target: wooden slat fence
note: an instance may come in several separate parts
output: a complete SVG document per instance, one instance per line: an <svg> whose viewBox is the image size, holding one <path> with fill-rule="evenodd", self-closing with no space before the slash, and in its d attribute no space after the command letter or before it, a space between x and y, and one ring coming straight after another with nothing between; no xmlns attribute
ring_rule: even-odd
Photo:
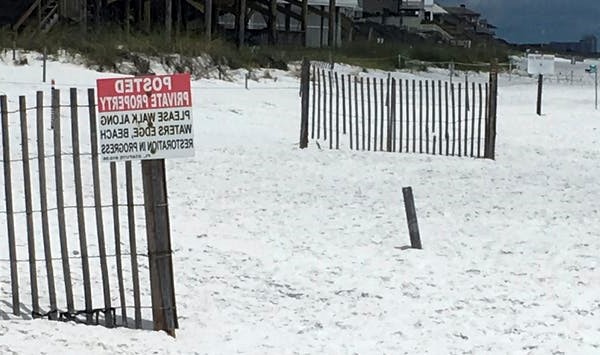
<svg viewBox="0 0 600 355"><path fill-rule="evenodd" d="M0 210L0 227L6 231L5 246L0 248L0 276L11 283L11 297L0 291L0 299L13 297L0 305L9 305L13 314L18 315L104 325L110 327L152 328L152 305L149 285L150 274L139 272L140 268L149 270L148 256L139 252L149 246L143 237L145 221L141 163L137 162L98 164L95 94L93 88L80 95L75 89L70 89L68 100L62 100L58 90L51 90L49 107L44 104L44 92L37 92L34 106L27 106L27 96L20 96L18 102L12 102L5 96L0 96L0 107L2 130L2 154L5 205ZM84 105L77 103L80 96L87 99ZM170 304L174 315L175 304Z"/></svg>
<svg viewBox="0 0 600 355"><path fill-rule="evenodd" d="M322 141L324 146L335 149L413 153L495 159L497 73L491 72L488 82L452 83L446 81L426 79L407 79L395 77L390 73L385 76L366 75L337 72L321 65L311 66L306 60L302 66L310 66L304 72L302 90L307 100L302 113L302 123L308 136L304 137L307 144L311 140Z"/></svg>

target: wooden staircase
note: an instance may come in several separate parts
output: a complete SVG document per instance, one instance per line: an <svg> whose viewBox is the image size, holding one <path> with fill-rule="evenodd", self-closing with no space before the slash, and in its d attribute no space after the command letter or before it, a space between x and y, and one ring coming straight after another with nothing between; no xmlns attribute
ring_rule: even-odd
<svg viewBox="0 0 600 355"><path fill-rule="evenodd" d="M37 19L38 25L36 26L38 31L40 31L44 33L49 31L59 20L59 2L56 0L36 0L19 18L12 27L12 28L16 33L23 29L28 20L30 20L33 14L36 13L38 18Z"/></svg>

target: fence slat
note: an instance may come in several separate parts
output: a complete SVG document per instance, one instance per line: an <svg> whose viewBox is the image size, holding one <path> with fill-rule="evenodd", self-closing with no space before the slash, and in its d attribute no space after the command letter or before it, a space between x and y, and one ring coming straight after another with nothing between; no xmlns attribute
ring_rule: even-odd
<svg viewBox="0 0 600 355"><path fill-rule="evenodd" d="M439 100L438 109L438 119L439 123L438 134L438 141L439 139L438 146L438 151L439 155L443 155L443 136L442 131L443 133L442 126L443 115L442 96L442 84L441 80L438 80L438 102Z"/></svg>
<svg viewBox="0 0 600 355"><path fill-rule="evenodd" d="M435 82L433 79L431 82L431 99L432 103L431 107L432 107L431 113L432 125L432 152L434 156L436 153L436 145L437 135L435 121L436 117L435 116L436 110L435 89Z"/></svg>
<svg viewBox="0 0 600 355"><path fill-rule="evenodd" d="M101 192L100 182L98 148L97 130L96 121L97 123L94 91L93 89L88 89L88 97L90 121L90 132L92 155L92 167L94 191L94 198L98 244L102 277L104 304L106 312L105 315L105 323L108 328L114 326L114 321L112 318L111 307L110 284L109 286L108 270L103 220Z"/></svg>
<svg viewBox="0 0 600 355"><path fill-rule="evenodd" d="M468 72L465 72L465 110L468 111L472 108L470 106L469 95L469 87ZM468 153L465 153L465 157L467 154Z"/></svg>
<svg viewBox="0 0 600 355"><path fill-rule="evenodd" d="M322 92L321 73L321 69L317 68L316 70L317 74L317 119L316 128L317 132L316 133L317 139L320 139L321 135L321 123L322 107L321 109L322 103Z"/></svg>
<svg viewBox="0 0 600 355"><path fill-rule="evenodd" d="M397 128L396 130L397 122L397 113L396 111L397 107L396 102L397 104L396 97L396 83L397 83L395 78L392 78L391 85L391 100L392 116L391 114L392 120L392 129L393 127L392 134L392 148L395 153L397 144L396 142L397 138Z"/></svg>
<svg viewBox="0 0 600 355"><path fill-rule="evenodd" d="M403 118L404 120L403 113L403 98L402 79L398 79L398 88L399 110L399 124L398 122L399 129L398 146L398 150L399 152L403 152Z"/></svg>
<svg viewBox="0 0 600 355"><path fill-rule="evenodd" d="M448 82L445 82L445 128L446 152L446 156L450 155L449 154L449 115L448 86Z"/></svg>
<svg viewBox="0 0 600 355"><path fill-rule="evenodd" d="M336 105L336 130L335 128L336 136L336 149L339 149L339 112L340 96L339 87L338 74L336 71L335 75L335 79Z"/></svg>
<svg viewBox="0 0 600 355"><path fill-rule="evenodd" d="M425 140L426 138L425 145L425 151L428 155L429 153L429 81L425 79L425 136L426 134Z"/></svg>
<svg viewBox="0 0 600 355"><path fill-rule="evenodd" d="M78 115L78 108L77 89L73 87L70 91L71 125L74 173L75 190L77 211L79 243L82 266L83 279L84 283L84 292L86 316L86 320L90 325L93 320L93 316L92 312L93 306L91 288L89 264L86 233L82 183L80 153Z"/></svg>
<svg viewBox="0 0 600 355"><path fill-rule="evenodd" d="M393 144L394 130L392 112L392 94L390 90L390 77L388 74L387 80L385 84L386 90L385 97L386 95L386 105L388 109L387 116L387 134L386 147L388 152L390 152L394 149Z"/></svg>
<svg viewBox="0 0 600 355"><path fill-rule="evenodd" d="M316 93L317 89L316 84L317 80L316 69L314 65L313 64L312 70L313 74L312 79L312 84L313 88L312 93L312 102L311 123L311 139L315 138L315 114L316 108L315 110L316 100Z"/></svg>
<svg viewBox="0 0 600 355"><path fill-rule="evenodd" d="M74 306L70 268L68 246L66 234L63 186L62 167L61 128L60 105L60 91L56 89L52 89L52 118L54 134L54 150L56 193L57 210L59 229L59 236L61 248L61 255L67 304L67 308L70 313L74 313Z"/></svg>
<svg viewBox="0 0 600 355"><path fill-rule="evenodd" d="M468 91L468 83L466 83L465 86L465 105L464 128L464 141L463 156L467 157L468 155L468 135L469 119L470 101Z"/></svg>
<svg viewBox="0 0 600 355"><path fill-rule="evenodd" d="M50 305L49 319L53 320L57 320L57 306L56 295L50 238L48 214L46 176L45 157L44 121L43 91L37 91L36 96L36 118L37 138L38 168L40 199L40 204L42 228L42 232L47 279Z"/></svg>
<svg viewBox="0 0 600 355"><path fill-rule="evenodd" d="M416 107L416 80L413 79L412 84L412 98L413 118L413 127L412 134L413 138L412 145L412 150L414 154L416 151L416 126L417 122Z"/></svg>
<svg viewBox="0 0 600 355"><path fill-rule="evenodd" d="M20 125L21 129L21 145L22 159L23 179L26 215L27 243L28 244L29 268L32 306L32 313L34 317L40 315L39 297L38 293L37 272L35 250L35 233L33 219L32 194L31 181L31 172L29 160L29 142L28 135L27 112L26 100L25 96L19 96Z"/></svg>
<svg viewBox="0 0 600 355"><path fill-rule="evenodd" d="M355 111L355 136L356 150L360 150L359 135L359 120L358 99L358 80L356 76L354 78L354 89Z"/></svg>
<svg viewBox="0 0 600 355"><path fill-rule="evenodd" d="M362 149L364 152L365 148L366 139L365 118L365 110L364 89L364 81L362 76L360 79L361 105L361 120L362 140Z"/></svg>
<svg viewBox="0 0 600 355"><path fill-rule="evenodd" d="M341 74L341 82L342 110L342 127L344 136L347 133L346 128L346 116L347 112L346 109L346 100L345 83L345 79L344 74Z"/></svg>
<svg viewBox="0 0 600 355"><path fill-rule="evenodd" d="M374 111L373 109L374 117L374 131L373 129L374 135L374 151L377 151L377 143L378 133L377 135L378 127L378 105L377 84L377 79L373 77L373 105Z"/></svg>
<svg viewBox="0 0 600 355"><path fill-rule="evenodd" d="M380 151L384 151L384 131L385 111L385 102L384 83L384 79L380 77Z"/></svg>
<svg viewBox="0 0 600 355"><path fill-rule="evenodd" d="M419 80L419 153L423 153L423 87L422 80Z"/></svg>
<svg viewBox="0 0 600 355"><path fill-rule="evenodd" d="M471 108L472 117L471 122L471 143L470 148L471 152L470 156L474 158L474 145L475 121L476 115L475 111L476 99L475 95L476 93L476 87L474 82L472 82L471 104L470 108Z"/></svg>
<svg viewBox="0 0 600 355"><path fill-rule="evenodd" d="M478 117L478 121L477 150L477 157L480 158L481 156L480 148L481 146L481 129L482 109L483 104L482 89L482 85L480 82L478 85L479 102Z"/></svg>
<svg viewBox="0 0 600 355"><path fill-rule="evenodd" d="M462 91L461 84L459 81L458 86L458 137L458 156L461 157L462 155L462 144L461 135L462 129L461 131L462 111L462 101L461 103Z"/></svg>
<svg viewBox="0 0 600 355"><path fill-rule="evenodd" d="M391 78L390 87L390 95L391 113L390 118L391 116L392 138L392 151L396 153L396 124L397 126L396 119L396 101L395 94L396 96L395 86L395 82L396 84L395 78Z"/></svg>
<svg viewBox="0 0 600 355"><path fill-rule="evenodd" d="M309 63L305 58L302 63L301 70L301 83L300 87L301 107L300 135L299 138L299 148L304 149L308 147L309 137L309 130L310 90L310 70Z"/></svg>
<svg viewBox="0 0 600 355"><path fill-rule="evenodd" d="M483 130L484 132L484 143L483 141L484 149L484 157L486 157L486 148L488 144L488 136L489 138L488 131L489 119L488 115L489 111L489 88L488 83L485 83L485 97L484 118L484 124L485 126Z"/></svg>
<svg viewBox="0 0 600 355"><path fill-rule="evenodd" d="M410 112L410 95L409 80L405 78L405 85L406 117L406 153L410 152L410 119L411 121Z"/></svg>
<svg viewBox="0 0 600 355"><path fill-rule="evenodd" d="M328 71L329 91L329 144L329 148L333 150L333 95L334 97L333 88L333 84L332 71Z"/></svg>
<svg viewBox="0 0 600 355"><path fill-rule="evenodd" d="M130 161L125 162L126 176L127 213L128 217L128 226L129 236L130 252L132 279L134 298L134 306L135 328L139 329L142 327L141 310L139 275L137 256L136 230L135 219L135 213L133 191L132 164Z"/></svg>
<svg viewBox="0 0 600 355"><path fill-rule="evenodd" d="M451 96L451 105L452 109L451 113L452 117L452 156L454 156L456 152L456 115L455 94L455 88L454 84L450 84Z"/></svg>
<svg viewBox="0 0 600 355"><path fill-rule="evenodd" d="M388 114L387 116L389 121L388 128L389 151L391 152L395 151L394 142L394 132L395 134L394 127L394 112L392 104L392 83L391 74L388 73L386 84L386 97L388 110Z"/></svg>
<svg viewBox="0 0 600 355"><path fill-rule="evenodd" d="M348 122L350 149L351 151L353 148L353 141L352 120L352 77L353 76L349 75L347 76L348 82Z"/></svg>
<svg viewBox="0 0 600 355"><path fill-rule="evenodd" d="M9 249L9 253L11 274L12 303L13 315L20 315L20 304L18 280L18 274L14 220L14 215L12 195L12 178L10 160L10 141L7 96L2 95L0 99L2 127L3 156L4 176L5 200Z"/></svg>
<svg viewBox="0 0 600 355"><path fill-rule="evenodd" d="M329 139L327 137L327 83L326 79L325 70L322 70L323 92L323 125L322 123L323 131L323 139L325 140Z"/></svg>
<svg viewBox="0 0 600 355"><path fill-rule="evenodd" d="M366 81L367 87L367 102L368 122L368 131L367 150L370 151L371 149L371 140L372 132L371 121L372 117L371 116L371 94L370 83L370 79L368 76Z"/></svg>
<svg viewBox="0 0 600 355"><path fill-rule="evenodd" d="M119 209L118 186L116 162L111 162L110 165L111 185L113 217L113 223L115 243L115 252L117 272L118 286L122 320L124 325L127 325L127 317L124 287L121 248L121 241Z"/></svg>
<svg viewBox="0 0 600 355"><path fill-rule="evenodd" d="M320 139L320 134L321 134L320 130L321 124L321 87L322 89L321 80L321 70L318 68L316 68L316 75L317 87L318 89L316 90L317 96L316 102L317 108L317 139Z"/></svg>
<svg viewBox="0 0 600 355"><path fill-rule="evenodd" d="M10 143L7 96L3 95L0 98L0 108L2 124L3 152L4 179L7 226L11 275L12 303L13 315L20 315L20 304L17 259L14 222L14 213L12 195L12 177L10 159Z"/></svg>

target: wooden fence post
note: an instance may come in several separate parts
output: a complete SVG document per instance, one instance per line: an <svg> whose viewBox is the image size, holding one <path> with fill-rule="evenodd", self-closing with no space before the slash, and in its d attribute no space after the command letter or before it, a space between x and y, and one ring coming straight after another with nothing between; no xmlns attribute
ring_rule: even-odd
<svg viewBox="0 0 600 355"><path fill-rule="evenodd" d="M308 127L309 105L310 71L310 66L308 60L304 59L302 64L301 79L301 118L300 141L300 148L302 149L307 148L308 144ZM314 117L313 119L313 133L314 131Z"/></svg>
<svg viewBox="0 0 600 355"><path fill-rule="evenodd" d="M411 248L418 249L422 249L415 206L414 199L411 187L405 187L401 190L403 191L404 202L407 220L410 238L411 244Z"/></svg>
<svg viewBox="0 0 600 355"><path fill-rule="evenodd" d="M488 110L488 117L487 122L489 129L486 125L486 131L487 135L486 140L486 158L494 160L495 158L496 125L497 103L497 86L498 74L495 70L490 73L490 85L488 103L489 101Z"/></svg>
<svg viewBox="0 0 600 355"><path fill-rule="evenodd" d="M170 232L164 159L142 161L142 167L145 211L149 262L154 330L163 330L175 338L175 330L178 326L175 300Z"/></svg>

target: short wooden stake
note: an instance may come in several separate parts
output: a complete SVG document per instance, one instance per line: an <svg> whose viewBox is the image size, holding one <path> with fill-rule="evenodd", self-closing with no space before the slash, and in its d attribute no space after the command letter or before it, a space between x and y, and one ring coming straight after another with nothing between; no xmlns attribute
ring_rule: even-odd
<svg viewBox="0 0 600 355"><path fill-rule="evenodd" d="M415 207L414 203L414 199L411 186L402 188L403 194L408 226L411 244L411 248L418 249L422 249L417 219Z"/></svg>
<svg viewBox="0 0 600 355"><path fill-rule="evenodd" d="M308 126L309 104L310 66L309 60L304 59L302 66L301 91L301 118L300 141L300 149L307 148L308 144ZM313 109L313 127L312 125L313 133L312 135L314 139L314 106ZM313 107L314 105L314 93L313 95Z"/></svg>
<svg viewBox="0 0 600 355"><path fill-rule="evenodd" d="M538 77L538 81L537 100L536 111L537 115L541 116L542 112L542 94L543 80L543 76L541 73Z"/></svg>

